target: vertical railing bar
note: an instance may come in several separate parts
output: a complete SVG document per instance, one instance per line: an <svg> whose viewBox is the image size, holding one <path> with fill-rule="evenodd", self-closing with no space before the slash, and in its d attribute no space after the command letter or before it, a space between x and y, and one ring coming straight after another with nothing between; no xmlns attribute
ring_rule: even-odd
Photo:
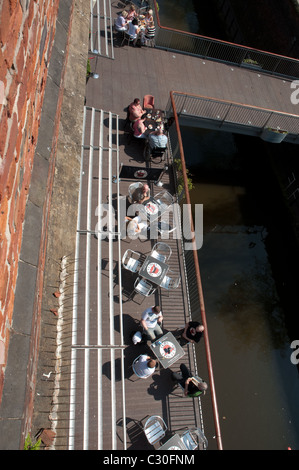
<svg viewBox="0 0 299 470"><path fill-rule="evenodd" d="M100 22L101 17L100 4L100 0L96 0L97 2L97 28L98 46L98 54L101 54L101 39Z"/></svg>
<svg viewBox="0 0 299 470"><path fill-rule="evenodd" d="M80 233L79 235L81 213L82 193L82 178L83 170L84 150L84 146L86 126L86 107L83 108L83 125L82 132L81 153L80 172L79 193L78 202L77 223L76 246L75 251L74 274L73 299L72 331L72 345L77 344L77 326L78 304L78 280L79 274L78 270L79 258L79 253ZM76 352L72 347L71 358L70 392L69 434L69 442L68 446L70 450L74 450L75 424L76 391Z"/></svg>
<svg viewBox="0 0 299 470"><path fill-rule="evenodd" d="M97 275L97 344L102 346L102 274L101 270L102 262L102 239L101 234L98 233L97 244L98 242L98 255L97 266L98 266ZM102 351L100 347L98 350L98 378L97 376L98 384L98 450L102 450L103 446L103 430L102 395ZM104 119L102 110L100 111L99 142L99 164L98 175L99 179L98 186L98 205L97 209L98 213L98 228L100 221L100 217L102 214L101 207L102 209L102 202L103 160L103 123Z"/></svg>
<svg viewBox="0 0 299 470"><path fill-rule="evenodd" d="M110 323L110 344L114 346L114 311L113 288L113 239L115 235L113 228L112 197L112 178L113 174L112 163L112 113L109 111L109 130L108 143L109 141L108 149L109 160L108 165L109 166L108 173L108 199L109 215L108 226L109 248L109 290L110 294L109 299ZM111 422L112 428L111 432L112 436L112 450L116 450L116 420L115 385L115 357L113 347L111 350Z"/></svg>

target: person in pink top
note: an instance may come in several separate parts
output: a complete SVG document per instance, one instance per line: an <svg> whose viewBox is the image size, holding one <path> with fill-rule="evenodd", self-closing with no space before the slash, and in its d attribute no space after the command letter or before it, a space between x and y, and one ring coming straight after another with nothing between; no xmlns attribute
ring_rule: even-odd
<svg viewBox="0 0 299 470"><path fill-rule="evenodd" d="M147 128L144 124L144 119L138 119L138 120L134 122L133 127L134 134L133 134L135 138L142 138L146 139L147 138L147 134L146 136L145 132Z"/></svg>
<svg viewBox="0 0 299 470"><path fill-rule="evenodd" d="M129 105L129 120L132 122L134 122L138 120L145 112L142 108L141 103L140 105L140 100L139 98L135 98L133 102Z"/></svg>
<svg viewBox="0 0 299 470"><path fill-rule="evenodd" d="M128 12L127 21L129 21L138 16L136 10L135 5L132 4L129 9Z"/></svg>

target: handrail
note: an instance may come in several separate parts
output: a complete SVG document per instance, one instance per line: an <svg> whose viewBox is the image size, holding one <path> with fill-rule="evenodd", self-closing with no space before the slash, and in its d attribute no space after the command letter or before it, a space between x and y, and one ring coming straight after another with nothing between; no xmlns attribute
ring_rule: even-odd
<svg viewBox="0 0 299 470"><path fill-rule="evenodd" d="M217 99L206 96L177 91L172 91L172 96L176 98L176 107L178 115L191 116L211 121L220 122L221 126L228 124L242 125L242 127L248 127L255 130L255 135L259 135L264 129L269 128L284 131L289 134L287 139L292 142L297 142L299 135L299 114L293 114L282 111L277 111L269 108L265 108L222 99Z"/></svg>
<svg viewBox="0 0 299 470"><path fill-rule="evenodd" d="M168 27L161 25L156 0L149 0L153 6L158 27L155 43L156 47L164 48L203 57L212 60L217 60L225 63L229 63L245 67L253 67L248 64L248 59L253 59L254 62L264 61L264 64L259 63L259 68L264 72L274 75L283 76L291 78L299 78L299 60L294 58L261 50L259 49L205 36ZM165 35L167 40L171 41L173 35L186 38L190 38L190 42L184 44L180 39L176 41L172 48L170 42L166 45L163 41ZM163 37L159 39L159 32L162 32Z"/></svg>
<svg viewBox="0 0 299 470"><path fill-rule="evenodd" d="M205 330L205 346L211 392L213 407L214 420L215 426L218 449L223 451L219 419L218 410L214 380L211 354L209 342L208 330L205 309L199 264L197 253L196 241L195 236L194 223L191 211L189 211L190 223L192 236L193 254L196 276L199 299L202 320ZM175 122L178 138L182 167L184 185L186 201L189 208L191 208L191 201L188 186L187 172L181 135L178 117L176 110L176 104L173 96L173 92L170 92L170 98L172 105Z"/></svg>

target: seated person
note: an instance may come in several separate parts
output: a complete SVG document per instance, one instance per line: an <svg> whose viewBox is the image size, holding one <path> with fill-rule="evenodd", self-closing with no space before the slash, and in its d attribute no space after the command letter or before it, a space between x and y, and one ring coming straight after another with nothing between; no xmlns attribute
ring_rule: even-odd
<svg viewBox="0 0 299 470"><path fill-rule="evenodd" d="M131 122L135 122L138 119L142 117L145 112L142 108L141 103L140 105L140 100L139 98L135 98L133 102L129 105L129 119Z"/></svg>
<svg viewBox="0 0 299 470"><path fill-rule="evenodd" d="M181 373L172 373L172 379L178 382L184 389L184 395L190 397L195 397L205 393L208 387L205 381L200 381L196 378L192 376L192 375L188 369L185 364L181 364L180 367Z"/></svg>
<svg viewBox="0 0 299 470"><path fill-rule="evenodd" d="M133 44L136 44L140 30L138 26L138 21L135 17L129 24L128 31L127 31L132 40L133 39L134 39Z"/></svg>
<svg viewBox="0 0 299 470"><path fill-rule="evenodd" d="M155 372L155 368L157 363L157 361L153 359L149 356L145 354L144 354L139 357L139 358L134 367L138 375L138 376L143 377L145 378L150 376Z"/></svg>
<svg viewBox="0 0 299 470"><path fill-rule="evenodd" d="M133 201L138 203L142 203L149 199L150 197L150 189L148 185L146 184L145 183L142 187L138 188L133 192L132 197Z"/></svg>
<svg viewBox="0 0 299 470"><path fill-rule="evenodd" d="M133 238L137 238L137 237L139 233L140 235L143 230L147 229L147 223L139 216L139 212L137 210L134 218L129 218L131 217L126 216L126 220L130 221L128 225L127 233L129 237Z"/></svg>
<svg viewBox="0 0 299 470"><path fill-rule="evenodd" d="M149 135L148 141L151 149L158 148L166 148L167 146L168 139L166 135L163 134L163 132L162 128L160 128L153 132Z"/></svg>
<svg viewBox="0 0 299 470"><path fill-rule="evenodd" d="M186 324L181 336L182 340L181 341L181 346L183 342L184 343L187 344L187 342L194 343L198 343L200 340L203 334L204 328L205 327L198 322L194 321L191 321Z"/></svg>
<svg viewBox="0 0 299 470"><path fill-rule="evenodd" d="M144 118L142 119L140 118L136 120L133 125L133 134L135 138L142 138L147 139L147 135L145 133L147 129L145 125L144 124Z"/></svg>
<svg viewBox="0 0 299 470"><path fill-rule="evenodd" d="M134 20L132 19L137 17L137 13L136 10L135 5L131 4L129 9L127 17L127 21Z"/></svg>
<svg viewBox="0 0 299 470"><path fill-rule="evenodd" d="M155 30L156 32L155 26L153 21L150 21L147 26L145 33L145 39L151 40L152 39L155 37Z"/></svg>
<svg viewBox="0 0 299 470"><path fill-rule="evenodd" d="M146 14L144 20L146 24L148 24L152 22L153 22L153 11L151 8Z"/></svg>
<svg viewBox="0 0 299 470"><path fill-rule="evenodd" d="M117 31L127 31L127 19L128 13L125 11L123 11L117 18L115 22L115 27Z"/></svg>

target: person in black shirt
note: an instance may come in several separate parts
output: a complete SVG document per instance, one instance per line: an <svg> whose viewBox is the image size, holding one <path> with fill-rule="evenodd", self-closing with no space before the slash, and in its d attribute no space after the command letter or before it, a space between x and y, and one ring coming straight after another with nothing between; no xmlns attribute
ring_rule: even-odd
<svg viewBox="0 0 299 470"><path fill-rule="evenodd" d="M188 342L193 343L198 343L200 340L202 336L204 331L204 326L200 323L195 321L191 321L186 324L181 336L181 345L187 344Z"/></svg>
<svg viewBox="0 0 299 470"><path fill-rule="evenodd" d="M172 375L173 380L178 382L184 390L184 395L190 397L195 397L205 393L208 387L205 381L198 377L194 377L188 369L185 364L181 364L180 367L181 372L173 372Z"/></svg>

